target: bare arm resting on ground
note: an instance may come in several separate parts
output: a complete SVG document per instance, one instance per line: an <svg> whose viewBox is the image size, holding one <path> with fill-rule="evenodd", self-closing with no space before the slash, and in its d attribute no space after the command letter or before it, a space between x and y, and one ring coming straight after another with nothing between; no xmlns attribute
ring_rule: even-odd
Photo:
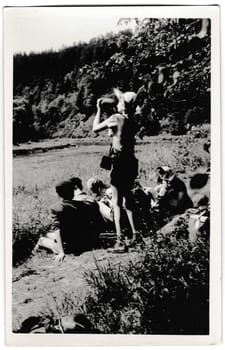
<svg viewBox="0 0 225 350"><path fill-rule="evenodd" d="M52 231L48 232L45 237L40 237L33 251L34 252L35 252L40 248L44 248L49 250L58 256L56 256L56 261L60 262L64 259L65 255L65 253L63 247L62 239L60 231L60 222L59 217L62 211L62 205L57 203L56 207L51 209L51 211Z"/></svg>
<svg viewBox="0 0 225 350"><path fill-rule="evenodd" d="M33 251L34 253L40 248L44 248L49 250L55 254L57 255L55 259L57 262L61 262L65 257L64 249L63 248L61 236L59 228L58 230L52 232L48 232L45 237L40 237Z"/></svg>
<svg viewBox="0 0 225 350"><path fill-rule="evenodd" d="M54 239L57 249L58 253L56 253L57 255L55 259L58 262L62 262L65 257L65 255L63 247L62 240L60 232L60 230L58 230L54 232L55 236L55 239Z"/></svg>

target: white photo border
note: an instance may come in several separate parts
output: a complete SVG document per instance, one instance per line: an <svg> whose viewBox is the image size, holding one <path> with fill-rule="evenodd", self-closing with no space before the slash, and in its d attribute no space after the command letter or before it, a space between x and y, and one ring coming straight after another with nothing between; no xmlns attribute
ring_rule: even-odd
<svg viewBox="0 0 225 350"><path fill-rule="evenodd" d="M219 6L137 6L120 7L119 17L180 18L211 18L211 24L211 212L210 243L210 334L205 336L145 335L80 335L76 334L68 335L13 334L11 329L12 319L12 249L12 176L13 171L12 158L12 115L13 49L13 36L11 31L14 13L19 7L4 9L3 18L4 62L4 83L5 149L5 183L5 246L6 250L5 257L5 290L6 313L5 317L6 323L6 345L35 346L51 346L110 345L141 345L145 346L154 345L206 345L218 343L221 339L221 141L220 73L220 11ZM108 10L107 5L102 8L91 7L92 16L98 10ZM110 14L119 9L114 5L110 10ZM79 7L75 10L81 9L91 10L87 7ZM19 8L26 11L28 8Z"/></svg>

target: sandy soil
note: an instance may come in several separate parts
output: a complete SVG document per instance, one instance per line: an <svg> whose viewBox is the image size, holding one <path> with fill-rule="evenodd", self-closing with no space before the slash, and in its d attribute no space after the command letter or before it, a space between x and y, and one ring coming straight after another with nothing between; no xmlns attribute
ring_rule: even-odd
<svg viewBox="0 0 225 350"><path fill-rule="evenodd" d="M137 252L123 253L110 253L103 249L90 252L85 252L79 256L67 255L65 260L59 264L54 261L54 256L45 252L41 252L30 258L25 264L13 269L12 295L13 329L17 329L23 320L30 316L36 316L50 308L54 307L54 299L62 301L64 293L72 293L78 300L81 304L85 296L90 292L90 288L87 283L84 277L85 272L92 270L96 270L96 262L100 266L108 263L109 260L111 264L123 264L130 260L134 260L137 256Z"/></svg>

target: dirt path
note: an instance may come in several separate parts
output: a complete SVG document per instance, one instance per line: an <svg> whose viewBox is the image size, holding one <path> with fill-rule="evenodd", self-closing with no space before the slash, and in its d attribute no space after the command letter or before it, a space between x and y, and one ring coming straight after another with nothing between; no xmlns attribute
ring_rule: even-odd
<svg viewBox="0 0 225 350"><path fill-rule="evenodd" d="M71 255L67 255L65 261L59 264L54 261L54 256L43 252L39 253L31 258L24 264L13 270L13 282L12 287L13 299L13 329L17 329L23 320L30 316L37 316L40 312L44 312L48 309L56 306L54 299L58 301L62 300L65 293L72 293L81 302L90 290L84 277L85 272L96 270L96 261L99 266L107 265L109 260L111 264L123 264L130 260L134 260L137 256L137 252L118 254L109 253L104 249L91 252L86 252L78 257Z"/></svg>

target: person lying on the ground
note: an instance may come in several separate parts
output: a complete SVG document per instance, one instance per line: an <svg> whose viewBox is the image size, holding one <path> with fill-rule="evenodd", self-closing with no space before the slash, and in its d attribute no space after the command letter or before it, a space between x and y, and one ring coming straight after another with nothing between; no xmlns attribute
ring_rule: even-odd
<svg viewBox="0 0 225 350"><path fill-rule="evenodd" d="M50 249L53 253L57 254L56 260L61 262L64 258L66 253L73 253L77 255L83 252L83 251L91 249L97 246L98 242L98 237L103 224L103 220L99 210L98 202L92 201L79 201L73 200L74 192L74 185L72 181L65 181L56 185L56 191L61 200L51 208L52 230L44 237L40 238L34 250L35 252L39 247Z"/></svg>
<svg viewBox="0 0 225 350"><path fill-rule="evenodd" d="M191 177L189 185L189 191L192 190L193 208L188 208L184 213L180 215L176 215L171 221L161 228L159 232L164 236L174 239L184 238L189 239L190 242L194 242L200 237L207 239L209 238L210 228L210 216L209 193L209 178L208 174L203 172L201 173L198 172Z"/></svg>
<svg viewBox="0 0 225 350"><path fill-rule="evenodd" d="M199 208L188 208L184 213L173 216L171 221L170 221L159 229L157 232L157 236L160 235L166 237L170 240L188 239L190 242L194 242L199 237L207 239L209 238L209 213L206 209L204 211Z"/></svg>

